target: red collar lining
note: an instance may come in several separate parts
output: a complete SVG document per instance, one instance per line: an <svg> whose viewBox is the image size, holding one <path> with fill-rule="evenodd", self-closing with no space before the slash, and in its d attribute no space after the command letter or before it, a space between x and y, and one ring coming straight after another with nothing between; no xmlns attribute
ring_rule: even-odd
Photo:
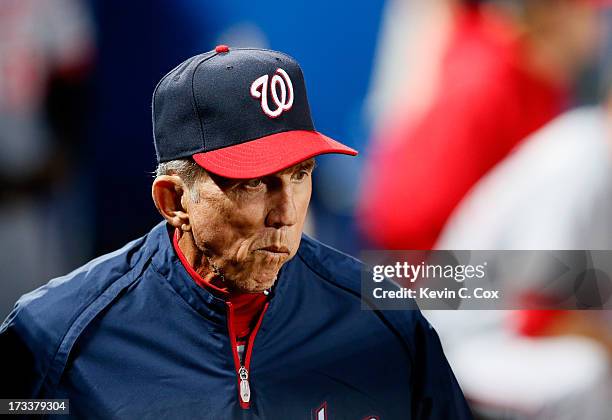
<svg viewBox="0 0 612 420"><path fill-rule="evenodd" d="M198 285L209 290L215 294L225 298L229 298L230 294L226 286L215 285L213 281L221 284L222 280L212 272L204 278L198 273L193 268L189 263L183 253L178 244L180 237L180 231L177 227L173 236L173 246L176 253L183 266Z"/></svg>

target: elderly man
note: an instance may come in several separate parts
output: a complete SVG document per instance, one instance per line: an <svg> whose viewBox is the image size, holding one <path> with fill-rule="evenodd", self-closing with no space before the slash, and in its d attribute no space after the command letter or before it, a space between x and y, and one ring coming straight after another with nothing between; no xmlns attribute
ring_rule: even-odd
<svg viewBox="0 0 612 420"><path fill-rule="evenodd" d="M471 416L434 331L417 310L396 313L361 309L359 286L361 263L302 234L312 186L313 156L325 153L357 154L353 150L313 130L302 72L290 56L270 50L218 48L186 60L162 79L155 90L153 100L154 137L159 165L151 193L156 206L165 220L144 237L22 297L0 330L0 343L4 357L1 397L70 399L70 413L82 417L117 418L290 419L354 419L467 418Z"/></svg>

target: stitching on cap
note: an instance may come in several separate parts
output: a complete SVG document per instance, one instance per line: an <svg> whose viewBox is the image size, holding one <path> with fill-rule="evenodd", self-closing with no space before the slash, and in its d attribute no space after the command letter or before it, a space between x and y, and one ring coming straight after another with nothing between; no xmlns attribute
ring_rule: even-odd
<svg viewBox="0 0 612 420"><path fill-rule="evenodd" d="M154 88L152 100L152 122L154 145L157 157L159 158L159 152L157 143L156 132L155 111L156 113L156 100L157 92L164 81L172 75L178 68L182 66L189 61L193 59L193 57L189 57L178 64L163 76ZM204 60L213 56L203 57Z"/></svg>
<svg viewBox="0 0 612 420"><path fill-rule="evenodd" d="M292 60L296 63L298 63L297 59L296 59L292 56L286 53L274 50L262 48L231 48L230 50L254 51L262 51L269 52L282 55ZM299 68L299 63L298 66Z"/></svg>
<svg viewBox="0 0 612 420"><path fill-rule="evenodd" d="M184 60L173 68L167 73L163 76L157 84L153 92L153 99L152 103L153 113L154 115L155 107L155 102L157 92L162 83L180 67L193 58L194 57L190 57L190 58Z"/></svg>
<svg viewBox="0 0 612 420"><path fill-rule="evenodd" d="M192 74L191 86L192 92L192 105L194 112L198 119L201 136L202 148L206 148L204 136L204 132L201 115L198 110L198 106L197 101L195 95L194 87L194 83L195 75L199 66L209 59L219 54L215 53L208 57L206 57L199 62L195 67Z"/></svg>

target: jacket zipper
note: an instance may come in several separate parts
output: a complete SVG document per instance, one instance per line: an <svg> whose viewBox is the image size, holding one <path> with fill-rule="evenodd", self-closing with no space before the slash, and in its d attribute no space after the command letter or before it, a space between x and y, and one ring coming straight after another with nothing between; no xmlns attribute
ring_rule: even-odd
<svg viewBox="0 0 612 420"><path fill-rule="evenodd" d="M246 346L244 356L244 364L241 362L238 354L236 336L233 325L233 308L231 302L227 302L228 310L228 328L232 349L234 364L238 382L238 392L240 405L242 409L248 409L250 405L251 390L250 389L249 373L253 344L262 322L265 313L269 305L269 302L266 303L253 330L250 333Z"/></svg>

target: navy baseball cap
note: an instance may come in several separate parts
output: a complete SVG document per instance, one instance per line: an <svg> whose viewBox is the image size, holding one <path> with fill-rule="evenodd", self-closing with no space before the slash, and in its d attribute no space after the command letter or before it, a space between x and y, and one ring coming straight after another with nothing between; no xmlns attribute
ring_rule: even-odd
<svg viewBox="0 0 612 420"><path fill-rule="evenodd" d="M230 178L256 178L274 173L317 155L329 153L356 155L356 151L316 131L311 117L303 75L298 63L286 54L265 49L230 48L221 44L212 51L189 58L164 76L155 89L153 96L153 117L154 139L158 162L191 157L202 167L215 174Z"/></svg>

